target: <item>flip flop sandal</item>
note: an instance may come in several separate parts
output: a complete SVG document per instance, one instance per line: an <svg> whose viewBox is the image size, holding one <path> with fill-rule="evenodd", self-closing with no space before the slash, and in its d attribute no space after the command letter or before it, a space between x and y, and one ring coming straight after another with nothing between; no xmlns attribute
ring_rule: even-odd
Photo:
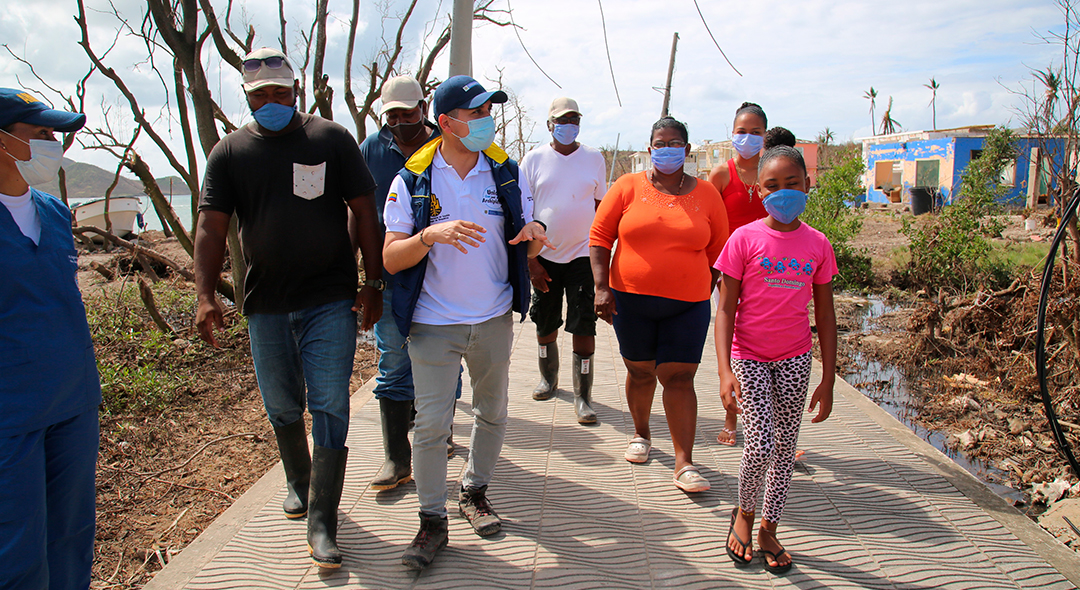
<svg viewBox="0 0 1080 590"><path fill-rule="evenodd" d="M736 437L735 430L732 429L722 428L722 433L727 433L731 435L731 440L727 441L723 440L719 434L717 437L717 442L722 445L733 446L736 444Z"/></svg>
<svg viewBox="0 0 1080 590"><path fill-rule="evenodd" d="M787 564L773 566L769 564L768 559L771 558L774 563L779 563L779 557L787 554L786 550L782 549L777 553L773 553L769 551L759 548L758 550L767 557L764 558L764 569L774 574L780 574L785 573L791 569L793 562L789 561Z"/></svg>
<svg viewBox="0 0 1080 590"><path fill-rule="evenodd" d="M786 554L790 557L785 548L781 546L779 551L775 553L761 548L757 549L765 556L763 559L764 565L764 569L769 572L775 574L780 574L785 573L791 569L794 561L789 561L787 564L779 565L779 558ZM775 533L762 528L761 530L773 536L776 541ZM769 557L773 562L778 564L774 566L769 564Z"/></svg>
<svg viewBox="0 0 1080 590"><path fill-rule="evenodd" d="M689 493L703 492L710 489L711 485L699 472L693 465L687 465L678 471L673 480L677 488Z"/></svg>
<svg viewBox="0 0 1080 590"><path fill-rule="evenodd" d="M626 451L623 457L629 462L638 464L647 462L651 446L651 441L642 437L634 437L630 442Z"/></svg>
<svg viewBox="0 0 1080 590"><path fill-rule="evenodd" d="M803 458L805 454L804 450L797 449L794 454L794 461L798 461Z"/></svg>
<svg viewBox="0 0 1080 590"><path fill-rule="evenodd" d="M729 541L732 535L741 548L740 554L733 551L730 546L726 546L726 550L727 554L736 564L745 565L749 564L751 560L749 560L744 557L746 550L750 548L751 542L744 542L734 530L736 517L739 507L733 508L728 536Z"/></svg>

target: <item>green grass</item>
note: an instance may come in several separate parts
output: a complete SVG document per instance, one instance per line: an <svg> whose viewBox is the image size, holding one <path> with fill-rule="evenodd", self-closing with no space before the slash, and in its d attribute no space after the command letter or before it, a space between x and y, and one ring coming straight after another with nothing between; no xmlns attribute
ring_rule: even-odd
<svg viewBox="0 0 1080 590"><path fill-rule="evenodd" d="M1042 268L1045 263L1045 259L1050 249L1050 243L1039 242L1011 243L1003 244L995 243L990 256L991 263L1000 266L1005 269L1012 275L1016 275L1018 271L1025 271L1034 268Z"/></svg>
<svg viewBox="0 0 1080 590"><path fill-rule="evenodd" d="M215 351L197 341L193 324L196 299L193 287L188 283L162 281L152 286L159 310L184 341L176 341L160 331L152 321L138 293L138 285L128 282L115 292L93 293L85 298L88 322L94 342L103 395L102 415L113 415L164 411L198 379L198 370L226 351ZM223 335L232 342L246 334L246 321L231 322Z"/></svg>

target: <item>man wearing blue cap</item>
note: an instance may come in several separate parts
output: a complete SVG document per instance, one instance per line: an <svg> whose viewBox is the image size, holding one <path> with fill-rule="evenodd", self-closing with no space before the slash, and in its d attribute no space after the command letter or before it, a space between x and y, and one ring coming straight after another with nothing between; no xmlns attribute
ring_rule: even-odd
<svg viewBox="0 0 1080 590"><path fill-rule="evenodd" d="M397 278L391 309L401 334L408 338L417 413L413 445L413 468L420 505L421 528L401 560L406 567L419 570L428 565L448 542L446 468L443 443L451 430L457 373L464 359L472 382L474 419L468 464L459 495L459 510L481 537L496 534L502 525L485 494L502 447L506 427L509 358L513 336L511 310L526 314L530 296L527 257L535 257L543 246L550 246L543 224L532 219L532 195L514 160L492 142L496 133L490 105L508 100L504 91L489 92L469 76L453 76L440 85L433 96L434 112L441 134L414 153L392 183L385 207L384 265Z"/></svg>
<svg viewBox="0 0 1080 590"><path fill-rule="evenodd" d="M98 447L98 409L101 393L91 337L76 279L77 263L69 209L56 198L32 188L57 176L64 150L53 131L75 132L85 124L85 115L50 109L27 91L0 88L0 219L0 345L0 587L19 589L86 589L90 582L95 532L95 469Z"/></svg>
<svg viewBox="0 0 1080 590"><path fill-rule="evenodd" d="M222 325L222 308L214 293L220 278L231 214L237 215L243 254L248 264L242 313L247 317L254 367L268 417L273 425L289 489L282 507L287 518L307 518L308 551L314 563L323 568L340 568L343 556L337 544L338 509L346 471L350 384L356 347L357 311L363 309L362 328L368 331L381 315L382 265L373 195L375 185L354 138L339 124L296 111L298 84L283 52L262 47L248 54L242 62L243 85L254 121L223 138L209 154L200 204L194 255L197 301L196 323L203 339L215 346L214 327ZM362 253L366 281L358 285L356 248L349 231L349 211L358 224L357 242ZM314 447L309 456L304 408L311 414Z"/></svg>

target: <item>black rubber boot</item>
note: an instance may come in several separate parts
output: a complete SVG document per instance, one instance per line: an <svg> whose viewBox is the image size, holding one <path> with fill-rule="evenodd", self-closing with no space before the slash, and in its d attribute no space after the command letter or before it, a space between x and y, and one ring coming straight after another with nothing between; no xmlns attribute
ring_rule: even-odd
<svg viewBox="0 0 1080 590"><path fill-rule="evenodd" d="M411 400L401 401L379 398L385 456L384 464L371 483L371 489L379 491L392 489L411 480L411 448L408 438L409 423L411 419L413 403Z"/></svg>
<svg viewBox="0 0 1080 590"><path fill-rule="evenodd" d="M439 551L448 544L448 520L447 516L429 515L419 512L421 522L420 529L410 545L402 555L402 565L411 570L421 570L432 562Z"/></svg>
<svg viewBox="0 0 1080 590"><path fill-rule="evenodd" d="M551 342L551 343L539 345L539 366L541 379L533 393L533 400L542 401L548 400L555 396L558 382L559 360L557 342Z"/></svg>
<svg viewBox="0 0 1080 590"><path fill-rule="evenodd" d="M591 406L591 388L593 380L592 364L593 354L586 357L573 353L573 382L577 419L580 424L591 424L596 423L597 417Z"/></svg>
<svg viewBox="0 0 1080 590"><path fill-rule="evenodd" d="M288 493L282 505L286 518L297 519L304 517L308 510L308 493L311 470L311 458L309 452L305 422L302 418L293 423L282 427L274 426L274 430L286 478Z"/></svg>
<svg viewBox="0 0 1080 590"><path fill-rule="evenodd" d="M339 450L321 447L316 445L313 451L307 538L310 555L315 564L324 568L340 568L342 561L342 555L336 543L336 536L338 520L337 510L341 497L346 467L347 447Z"/></svg>

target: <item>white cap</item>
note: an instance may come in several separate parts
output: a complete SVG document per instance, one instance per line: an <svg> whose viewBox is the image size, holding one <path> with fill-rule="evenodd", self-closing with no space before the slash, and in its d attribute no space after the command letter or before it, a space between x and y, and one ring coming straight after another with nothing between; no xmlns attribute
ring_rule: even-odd
<svg viewBox="0 0 1080 590"><path fill-rule="evenodd" d="M561 97L553 100L549 110L549 118L554 119L565 115L572 112L582 115L577 102L573 99L565 97Z"/></svg>
<svg viewBox="0 0 1080 590"><path fill-rule="evenodd" d="M417 80L407 75L400 75L387 80L382 87L381 97L382 105L379 115L384 115L389 109L414 109L424 97L423 91Z"/></svg>
<svg viewBox="0 0 1080 590"><path fill-rule="evenodd" d="M294 87L294 77L292 68L286 56L279 50L264 47L253 51L243 58L243 62L250 60L261 60L272 57L279 57L283 59L283 66L272 70L264 62L257 70L249 71L242 64L243 84L244 92L251 92L263 87L272 85L290 87Z"/></svg>

